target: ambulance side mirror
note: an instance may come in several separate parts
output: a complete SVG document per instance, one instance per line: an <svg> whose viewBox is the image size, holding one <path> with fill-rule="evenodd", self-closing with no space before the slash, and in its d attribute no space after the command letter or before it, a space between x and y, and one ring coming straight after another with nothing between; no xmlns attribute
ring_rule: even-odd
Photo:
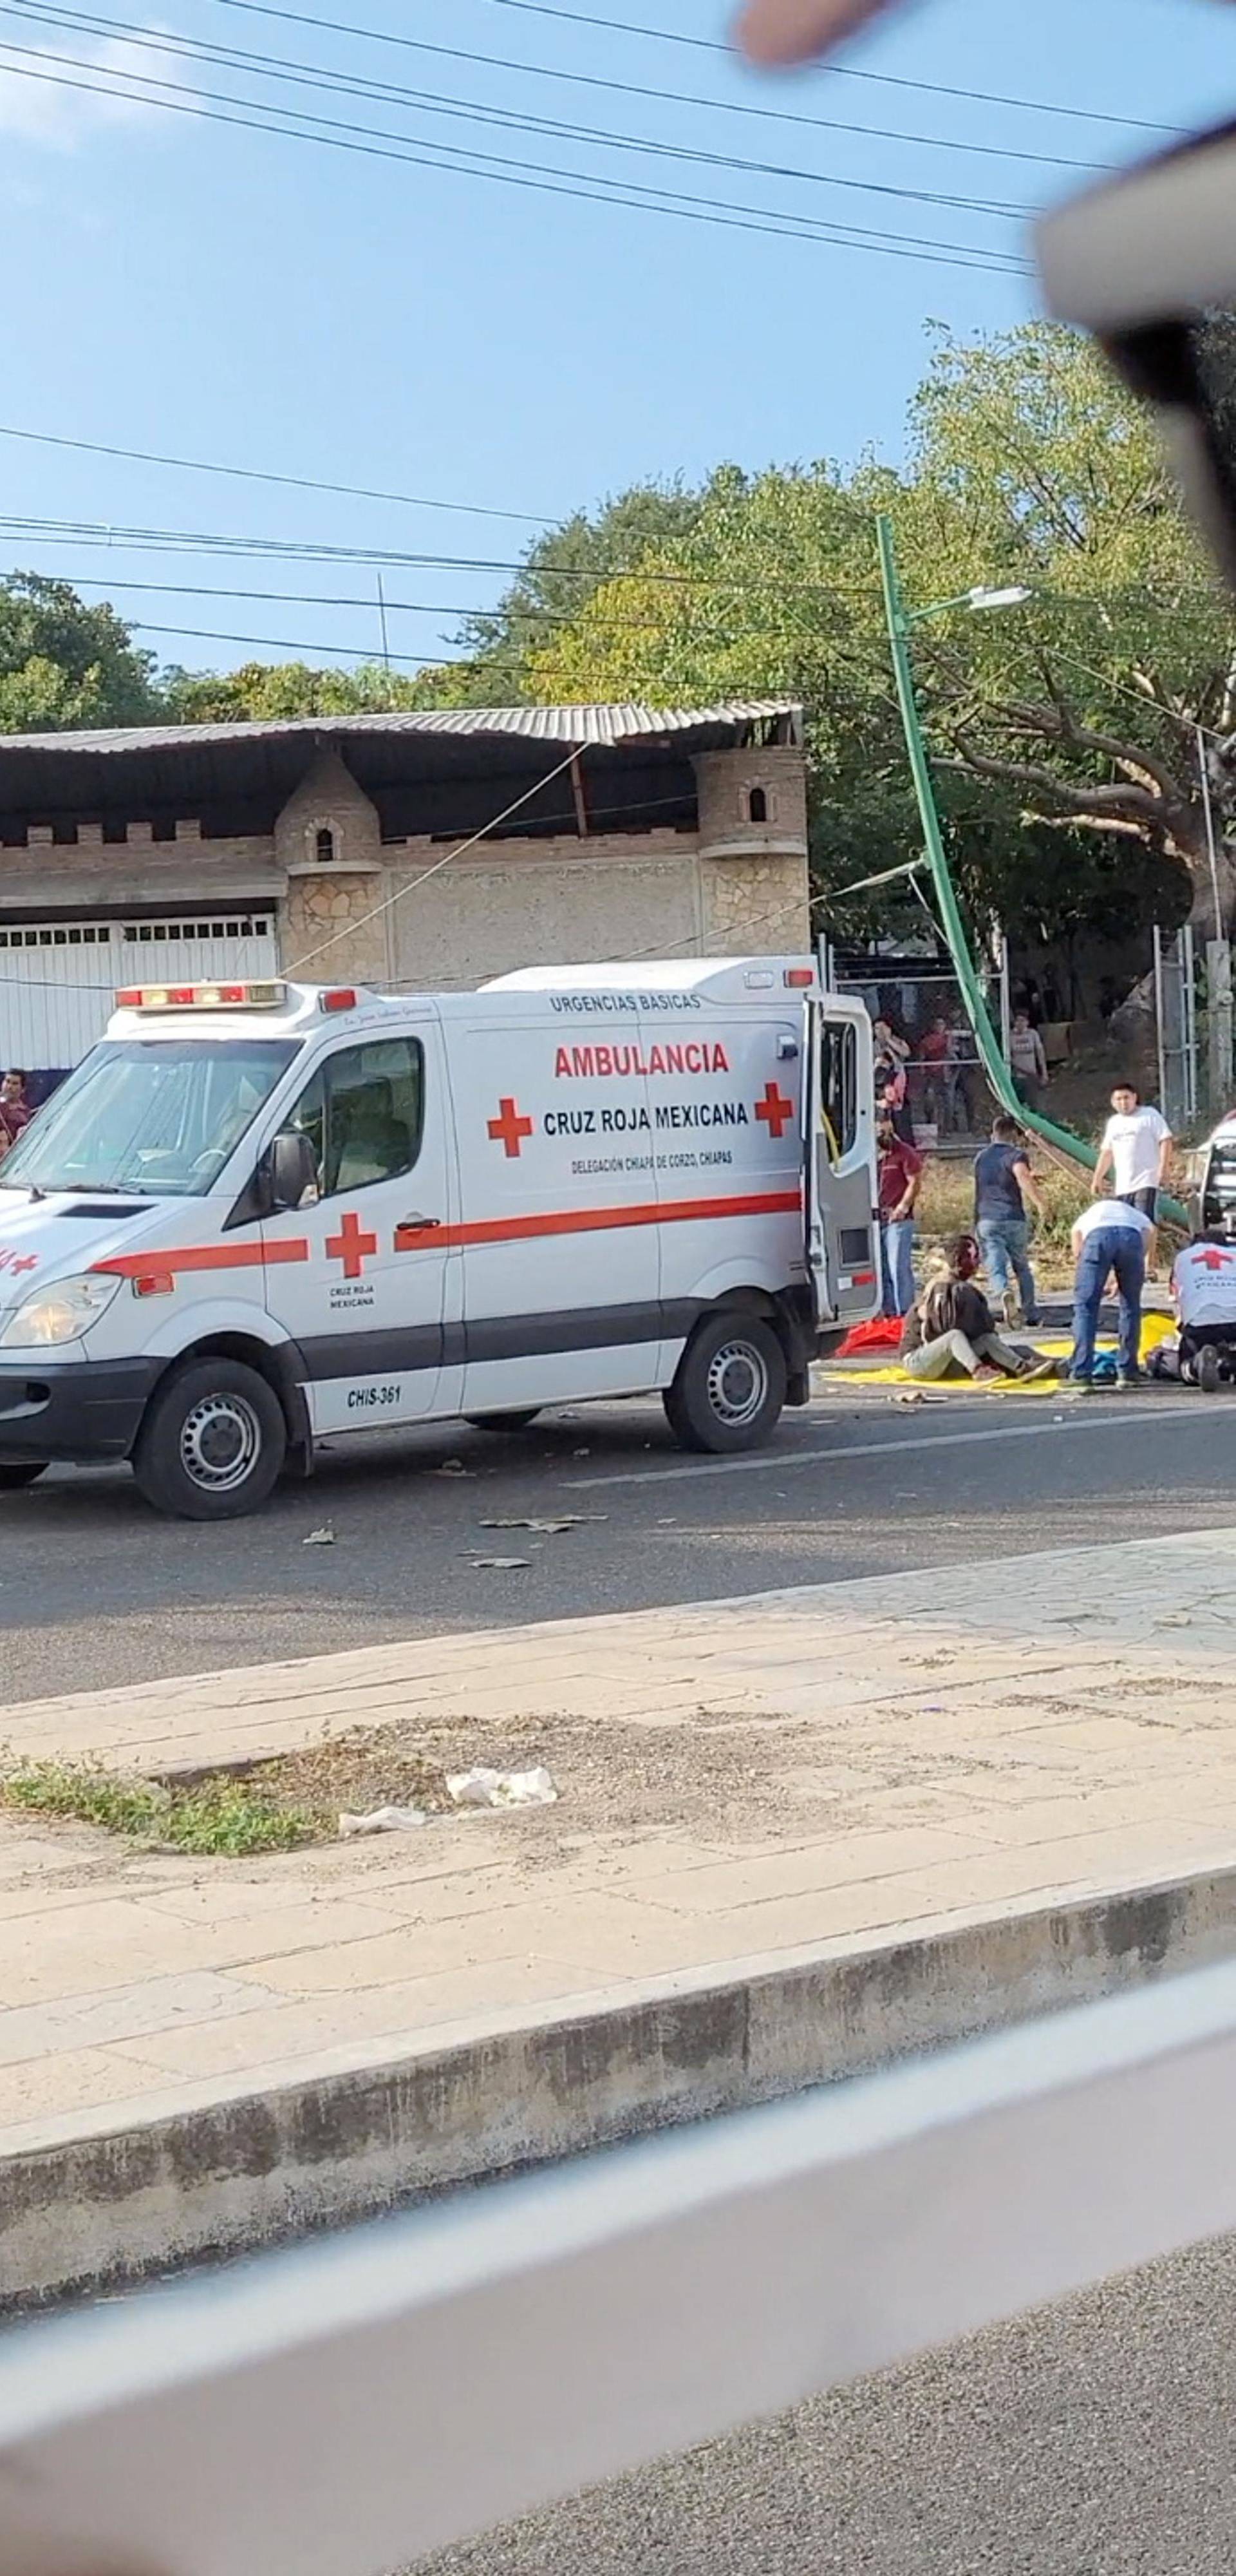
<svg viewBox="0 0 1236 2576"><path fill-rule="evenodd" d="M269 1201L271 1213L296 1210L301 1206L309 1190L316 1192L318 1181L317 1159L310 1138L299 1130L288 1130L276 1135L268 1151Z"/></svg>

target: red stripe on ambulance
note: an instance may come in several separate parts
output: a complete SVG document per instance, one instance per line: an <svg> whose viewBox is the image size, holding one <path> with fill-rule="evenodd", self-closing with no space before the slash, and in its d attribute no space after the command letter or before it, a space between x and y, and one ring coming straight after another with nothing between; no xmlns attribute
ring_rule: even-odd
<svg viewBox="0 0 1236 2576"><path fill-rule="evenodd" d="M746 1195L551 1212L432 1228L397 1228L394 1248L399 1252L435 1247L440 1249L672 1223L700 1222L743 1216L801 1212L801 1192L796 1189Z"/></svg>
<svg viewBox="0 0 1236 2576"><path fill-rule="evenodd" d="M91 1265L95 1272L127 1278L151 1279L174 1276L178 1272L202 1272L241 1268L257 1268L309 1261L311 1249L307 1238L237 1243L198 1247L177 1247L109 1257Z"/></svg>

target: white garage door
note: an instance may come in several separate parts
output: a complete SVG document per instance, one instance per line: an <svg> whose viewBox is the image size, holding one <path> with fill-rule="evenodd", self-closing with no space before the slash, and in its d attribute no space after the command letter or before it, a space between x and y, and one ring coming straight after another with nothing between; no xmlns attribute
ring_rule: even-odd
<svg viewBox="0 0 1236 2576"><path fill-rule="evenodd" d="M102 1033L112 1012L116 989L140 983L264 979L279 972L274 915L264 910L211 915L198 914L155 920L0 926L0 1068L15 1065L33 1071L66 1070L80 1060Z"/></svg>

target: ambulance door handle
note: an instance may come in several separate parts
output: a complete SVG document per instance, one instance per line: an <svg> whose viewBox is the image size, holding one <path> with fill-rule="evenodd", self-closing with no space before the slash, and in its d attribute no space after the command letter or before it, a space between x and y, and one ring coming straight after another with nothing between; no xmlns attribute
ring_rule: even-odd
<svg viewBox="0 0 1236 2576"><path fill-rule="evenodd" d="M441 1227L442 1220L415 1212L399 1222L398 1231L423 1231L436 1230Z"/></svg>

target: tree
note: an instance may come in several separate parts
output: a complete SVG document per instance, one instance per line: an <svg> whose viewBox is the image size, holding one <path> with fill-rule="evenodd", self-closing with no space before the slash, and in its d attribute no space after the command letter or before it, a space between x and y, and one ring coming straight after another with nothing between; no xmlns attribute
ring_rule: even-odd
<svg viewBox="0 0 1236 2576"><path fill-rule="evenodd" d="M450 694L455 666L409 674L391 673L376 662L347 668L316 668L300 663L269 665L251 662L230 673L190 674L178 669L165 675L165 704L170 720L182 723L286 722L300 718L404 710L455 703Z"/></svg>
<svg viewBox="0 0 1236 2576"><path fill-rule="evenodd" d="M39 732L140 723L160 711L152 656L134 647L128 629L109 605L87 606L67 582L20 571L0 579L0 732Z"/></svg>
<svg viewBox="0 0 1236 2576"><path fill-rule="evenodd" d="M1014 792L1038 826L1169 863L1180 891L1176 908L1213 933L1214 905L1197 742L1201 727L1219 828L1216 872L1224 927L1236 911L1236 625L1228 598L1202 561L1170 485L1151 424L1125 396L1092 347L1049 325L1034 325L971 348L943 344L915 405L912 463L895 496L898 544L909 596L928 601L979 586L1026 585L1033 597L1023 609L987 616L964 610L920 629L915 648L929 730L968 774Z"/></svg>
<svg viewBox="0 0 1236 2576"><path fill-rule="evenodd" d="M470 703L518 703L538 693L532 682L537 657L556 631L577 619L602 584L687 536L700 510L699 496L675 484L639 484L605 501L593 515L581 509L537 538L528 549L521 568L493 611L467 619L456 640L463 649L467 667L457 666Z"/></svg>

